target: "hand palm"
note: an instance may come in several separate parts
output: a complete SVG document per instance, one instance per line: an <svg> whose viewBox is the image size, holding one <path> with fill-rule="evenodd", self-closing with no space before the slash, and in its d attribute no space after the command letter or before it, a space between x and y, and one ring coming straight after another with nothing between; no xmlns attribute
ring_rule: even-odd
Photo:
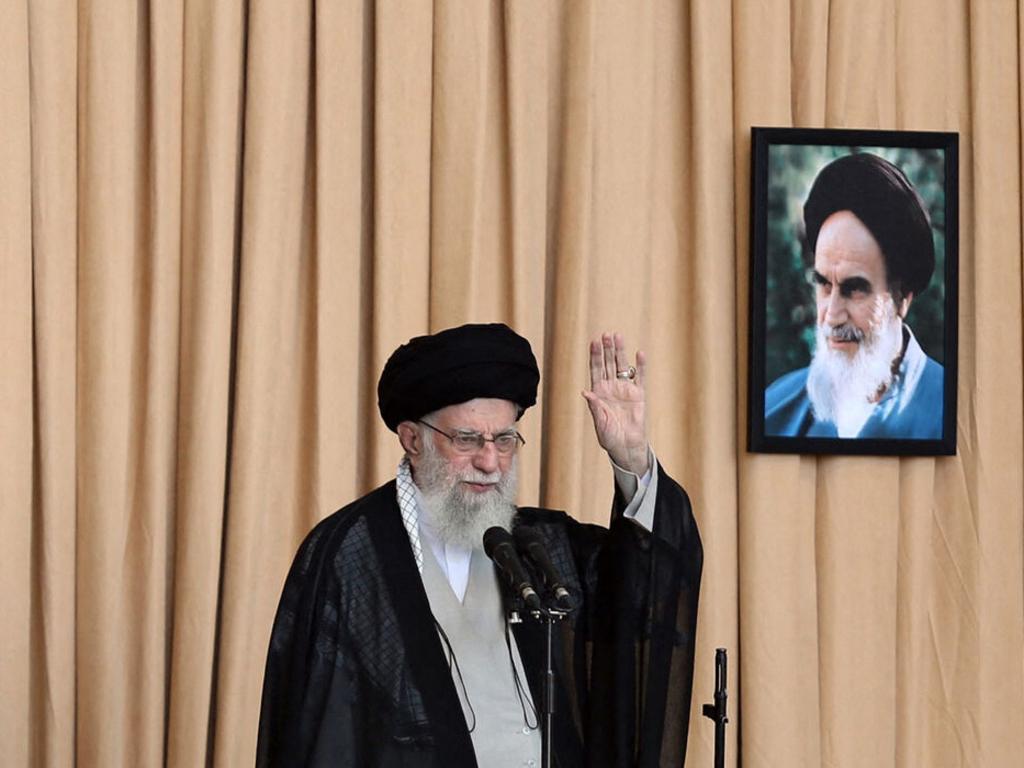
<svg viewBox="0 0 1024 768"><path fill-rule="evenodd" d="M647 469L647 438L645 416L644 380L646 361L644 353L637 351L635 367L629 364L622 334L605 334L590 343L591 389L583 393L591 412L598 441L616 464L631 471Z"/></svg>
<svg viewBox="0 0 1024 768"><path fill-rule="evenodd" d="M595 383L592 389L595 398L588 400L599 442L605 450L638 443L646 443L645 417L645 401L643 389L632 380L602 380Z"/></svg>

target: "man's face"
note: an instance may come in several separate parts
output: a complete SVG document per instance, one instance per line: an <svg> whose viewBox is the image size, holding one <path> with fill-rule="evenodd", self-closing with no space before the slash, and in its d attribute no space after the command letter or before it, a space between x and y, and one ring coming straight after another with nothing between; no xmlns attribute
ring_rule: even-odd
<svg viewBox="0 0 1024 768"><path fill-rule="evenodd" d="M468 454L458 452L447 437L421 425L423 439L431 441L436 452L445 463L451 476L469 478L458 482L462 491L469 495L483 495L494 492L497 481L488 479L477 482L484 475L491 477L502 476L508 472L515 459L515 453L500 454L492 442L486 442L480 450ZM446 407L437 411L425 420L437 429L451 435L461 432L478 432L489 438L515 430L517 408L511 401L491 398L478 398L467 402ZM415 471L418 457L410 457Z"/></svg>
<svg viewBox="0 0 1024 768"><path fill-rule="evenodd" d="M456 449L451 440L423 424L415 424L416 436L406 448L413 471L413 479L421 491L426 521L443 542L466 547L479 547L484 531L493 526L509 527L514 514L517 488L516 452L500 453L489 440L478 450L463 452ZM516 406L508 401L493 399L477 399L461 404L447 407L425 417L423 421L448 434L475 432L491 438L514 430Z"/></svg>
<svg viewBox="0 0 1024 768"><path fill-rule="evenodd" d="M874 406L893 381L893 365L902 348L902 319L888 285L882 251L869 230L852 212L842 210L827 218L820 231L816 247L813 273L817 304L816 346L808 375L806 387L816 418L836 424L839 437L857 436L871 414ZM904 312L910 301L909 295L898 309Z"/></svg>
<svg viewBox="0 0 1024 768"><path fill-rule="evenodd" d="M817 307L817 324L824 331L829 348L852 359L864 343L870 344L884 324L896 314L896 306L887 281L885 263L881 249L868 228L851 211L840 211L829 216L821 227L816 245L813 274Z"/></svg>

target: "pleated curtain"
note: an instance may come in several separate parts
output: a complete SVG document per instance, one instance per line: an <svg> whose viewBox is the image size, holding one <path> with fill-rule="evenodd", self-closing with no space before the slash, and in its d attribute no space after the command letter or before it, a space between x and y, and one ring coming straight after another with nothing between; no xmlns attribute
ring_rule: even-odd
<svg viewBox="0 0 1024 768"><path fill-rule="evenodd" d="M606 521L613 482L579 393L587 383L586 340L612 328L649 353L650 434L658 458L692 495L706 556L687 766L711 765L713 726L699 711L712 697L714 648L730 649L729 765L773 766L1020 766L1024 748L1024 344L1022 314L1021 4L1007 0L506 0L142 0L6 0L0 4L0 748L7 766L247 766L253 763L263 669L273 612L295 547L314 522L393 475L401 450L376 413L376 378L390 351L412 336L463 322L505 321L531 340L542 369L540 402L522 421L521 502L564 508L584 521ZM960 132L959 451L953 458L757 455L746 452L751 125L941 130Z"/></svg>

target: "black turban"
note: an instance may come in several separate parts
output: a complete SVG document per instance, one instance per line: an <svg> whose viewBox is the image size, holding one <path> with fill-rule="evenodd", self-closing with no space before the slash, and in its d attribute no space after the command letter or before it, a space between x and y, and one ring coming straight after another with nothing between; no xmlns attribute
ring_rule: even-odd
<svg viewBox="0 0 1024 768"><path fill-rule="evenodd" d="M395 431L402 421L415 420L440 408L479 398L497 398L511 401L519 406L519 416L527 408L535 404L539 377L539 370L529 342L503 324L474 324L444 330L435 334L415 337L394 352L385 365L378 383L378 405L382 418L390 430Z"/></svg>
<svg viewBox="0 0 1024 768"><path fill-rule="evenodd" d="M911 293L918 294L927 287L935 267L935 253L930 221L922 200L903 172L895 165L871 153L857 153L838 158L823 168L815 179L804 205L804 219L808 249L812 258L821 226L828 217L837 211L850 210L868 228L879 245L883 254L890 288L902 294Z"/></svg>

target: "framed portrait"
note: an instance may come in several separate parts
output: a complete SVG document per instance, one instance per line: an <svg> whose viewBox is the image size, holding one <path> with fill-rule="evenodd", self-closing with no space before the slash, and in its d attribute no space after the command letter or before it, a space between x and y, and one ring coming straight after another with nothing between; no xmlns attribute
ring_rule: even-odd
<svg viewBox="0 0 1024 768"><path fill-rule="evenodd" d="M958 134L942 132L768 128L752 128L752 176L748 443L752 452L901 455L951 455L956 453L958 230Z"/></svg>

